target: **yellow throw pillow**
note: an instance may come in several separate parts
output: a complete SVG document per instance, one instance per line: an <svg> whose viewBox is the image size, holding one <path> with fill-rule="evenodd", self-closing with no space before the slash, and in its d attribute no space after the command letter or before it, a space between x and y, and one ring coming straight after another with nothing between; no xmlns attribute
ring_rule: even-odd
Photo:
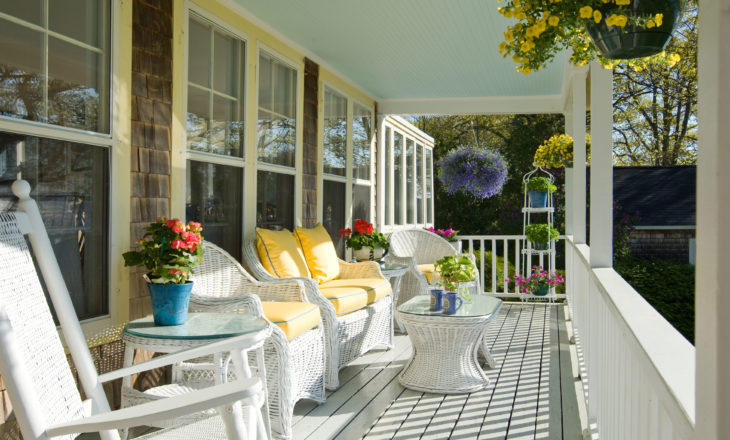
<svg viewBox="0 0 730 440"><path fill-rule="evenodd" d="M311 273L311 277L320 283L335 279L339 276L339 260L333 243L326 229L320 223L313 228L309 229L299 227L295 227L294 234L303 253L307 265Z"/></svg>
<svg viewBox="0 0 730 440"><path fill-rule="evenodd" d="M301 277L308 277L310 276L306 263L302 254L292 233L285 229L280 231L256 228L257 239L256 244L258 254L263 266L269 273L278 278Z"/></svg>

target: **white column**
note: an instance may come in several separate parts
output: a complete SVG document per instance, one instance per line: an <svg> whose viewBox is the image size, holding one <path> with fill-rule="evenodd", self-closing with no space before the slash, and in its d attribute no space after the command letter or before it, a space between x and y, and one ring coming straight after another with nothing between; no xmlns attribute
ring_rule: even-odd
<svg viewBox="0 0 730 440"><path fill-rule="evenodd" d="M730 261L730 236L727 231L730 224L730 150L728 143L730 136L730 30L730 0L708 0L702 2L699 18L699 96L698 115L699 127L697 181L697 218L695 306L696 386L696 439L730 439L730 308L730 295L728 291L727 266Z"/></svg>
<svg viewBox="0 0 730 440"><path fill-rule="evenodd" d="M385 218L385 163L387 159L385 156L385 146L387 141L385 138L385 131L384 122L385 116L379 113L376 115L377 121L377 142L376 146L377 160L375 164L376 174L376 218L373 222L381 232L387 222Z"/></svg>
<svg viewBox="0 0 730 440"><path fill-rule="evenodd" d="M586 243L586 147L585 143L586 127L586 78L588 69L584 68L578 70L572 77L572 103L571 120L572 136L574 140L574 153L572 183L573 187L572 194L573 199L572 204L573 211L572 215L573 237L576 244Z"/></svg>
<svg viewBox="0 0 730 440"><path fill-rule="evenodd" d="M573 185L573 172L572 168L565 167L564 193L565 191L565 235L573 235L573 194L574 190ZM565 133L573 137L573 122L572 115L573 107L572 92L570 99L567 105L567 109L564 114L565 122Z"/></svg>
<svg viewBox="0 0 730 440"><path fill-rule="evenodd" d="M612 151L612 128L613 122L612 91L612 70L603 68L596 61L590 64L591 82L591 140L590 193L590 260L591 267L612 267L613 208ZM579 159L576 157L576 167Z"/></svg>

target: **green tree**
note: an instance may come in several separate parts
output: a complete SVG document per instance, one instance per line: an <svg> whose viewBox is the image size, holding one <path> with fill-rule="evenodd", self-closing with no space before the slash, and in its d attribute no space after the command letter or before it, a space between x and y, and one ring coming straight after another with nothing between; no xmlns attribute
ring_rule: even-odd
<svg viewBox="0 0 730 440"><path fill-rule="evenodd" d="M681 58L671 67L648 62L640 71L619 63L614 71L614 158L618 165L656 165L667 166L696 163L697 129L697 20L698 4L696 0L688 0L673 37L666 48L667 53L677 53Z"/></svg>

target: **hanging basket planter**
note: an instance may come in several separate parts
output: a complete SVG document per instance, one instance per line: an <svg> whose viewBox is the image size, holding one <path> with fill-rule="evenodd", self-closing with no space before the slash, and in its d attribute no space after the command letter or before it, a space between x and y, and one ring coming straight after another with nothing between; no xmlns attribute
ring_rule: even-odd
<svg viewBox="0 0 730 440"><path fill-rule="evenodd" d="M592 20L588 20L586 27L591 39L604 57L611 59L629 59L646 57L660 53L665 47L671 36L681 11L681 4L679 0L632 0L629 7L630 21L623 28L615 25L608 25L606 20L602 20L597 24ZM613 3L606 3L599 11L605 17L610 17L618 7ZM658 25L656 18L658 14L661 18Z"/></svg>

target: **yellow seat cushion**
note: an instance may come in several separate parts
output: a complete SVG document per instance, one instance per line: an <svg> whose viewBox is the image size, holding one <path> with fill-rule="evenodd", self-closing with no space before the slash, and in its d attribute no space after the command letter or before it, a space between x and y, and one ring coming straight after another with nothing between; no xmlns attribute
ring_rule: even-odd
<svg viewBox="0 0 730 440"><path fill-rule="evenodd" d="M433 276L435 271L434 264L418 264L418 269L422 272L426 279L428 283L431 283Z"/></svg>
<svg viewBox="0 0 730 440"><path fill-rule="evenodd" d="M341 315L361 309L385 296L390 295L391 291L390 283L386 280L378 278L360 278L356 279L340 279L328 281L320 285L320 292L331 302L335 309L337 315Z"/></svg>
<svg viewBox="0 0 730 440"><path fill-rule="evenodd" d="M304 258L292 233L285 229L280 231L271 230L260 228L256 228L256 245L259 258L262 264L267 271L274 276L279 278L300 277L309 277L310 275Z"/></svg>
<svg viewBox="0 0 730 440"><path fill-rule="evenodd" d="M315 304L299 302L274 302L262 301L263 311L267 319L279 327L285 333L287 340L291 340L306 331L314 327L321 322L319 310Z"/></svg>
<svg viewBox="0 0 730 440"><path fill-rule="evenodd" d="M295 227L294 234L303 253L307 265L313 279L320 283L335 279L339 276L340 269L338 257L333 243L326 229L320 223L318 225L310 229L299 227Z"/></svg>

